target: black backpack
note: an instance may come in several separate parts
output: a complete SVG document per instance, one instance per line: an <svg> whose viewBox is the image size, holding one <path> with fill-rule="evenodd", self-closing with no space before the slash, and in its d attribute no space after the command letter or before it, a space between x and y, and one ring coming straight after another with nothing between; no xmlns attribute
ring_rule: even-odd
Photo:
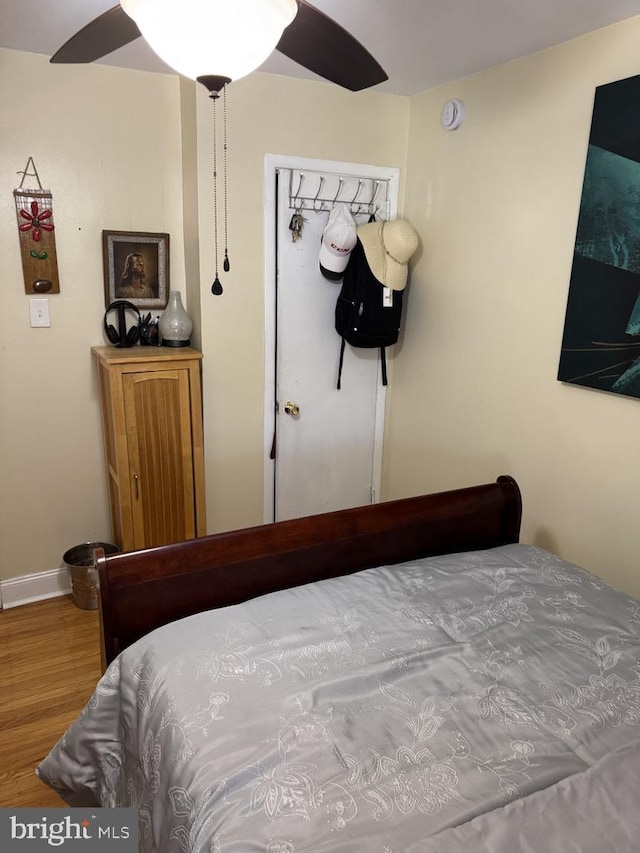
<svg viewBox="0 0 640 853"><path fill-rule="evenodd" d="M399 336L402 308L403 290L386 290L381 282L374 276L368 264L362 244L359 239L352 251L344 273L343 280L335 311L335 329L342 339L340 353L337 388L341 389L341 376L346 341L355 347L370 348L380 348L382 376L383 385L387 385L387 377L385 347L396 343ZM385 292L387 297L386 305L384 301Z"/></svg>

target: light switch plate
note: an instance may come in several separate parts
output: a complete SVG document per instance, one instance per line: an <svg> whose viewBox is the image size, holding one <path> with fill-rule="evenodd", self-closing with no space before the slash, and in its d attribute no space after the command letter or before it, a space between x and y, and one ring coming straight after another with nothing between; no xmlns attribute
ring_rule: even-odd
<svg viewBox="0 0 640 853"><path fill-rule="evenodd" d="M49 300L46 298L29 298L30 321L31 327L36 328L51 327L50 321Z"/></svg>

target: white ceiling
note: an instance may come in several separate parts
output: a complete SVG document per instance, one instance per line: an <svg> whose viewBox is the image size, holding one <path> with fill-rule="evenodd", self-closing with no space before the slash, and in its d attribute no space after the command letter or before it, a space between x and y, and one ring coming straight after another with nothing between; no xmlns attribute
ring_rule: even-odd
<svg viewBox="0 0 640 853"><path fill-rule="evenodd" d="M314 0L314 5L340 23L365 45L385 69L391 79L377 88L381 91L405 95L411 95L524 55L538 51L616 22L640 14L640 0ZM0 46L50 55L87 22L115 4L111 0L0 0ZM100 61L107 64L136 69L166 72L170 71L152 52L141 38ZM315 76L276 52L261 69L266 72L308 78ZM638 49L638 69L640 73L640 43Z"/></svg>

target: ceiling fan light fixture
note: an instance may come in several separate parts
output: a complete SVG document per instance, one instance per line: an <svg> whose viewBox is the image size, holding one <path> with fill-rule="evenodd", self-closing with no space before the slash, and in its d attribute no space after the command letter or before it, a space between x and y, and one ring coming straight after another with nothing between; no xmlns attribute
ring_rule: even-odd
<svg viewBox="0 0 640 853"><path fill-rule="evenodd" d="M297 0L121 0L121 7L135 22L149 45L159 57L177 72L192 79L214 75L236 80L252 72L262 64L276 47L285 28L293 21L298 9Z"/></svg>

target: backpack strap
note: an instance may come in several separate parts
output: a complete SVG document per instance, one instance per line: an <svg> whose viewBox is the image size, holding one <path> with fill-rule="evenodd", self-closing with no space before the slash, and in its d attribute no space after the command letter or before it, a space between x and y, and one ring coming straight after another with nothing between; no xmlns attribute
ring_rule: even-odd
<svg viewBox="0 0 640 853"><path fill-rule="evenodd" d="M341 390L341 375L342 371L345 348L345 338L342 336L340 353L339 360L339 364L337 386L337 390Z"/></svg>
<svg viewBox="0 0 640 853"><path fill-rule="evenodd" d="M382 381L383 386L388 386L387 377L386 354L385 347L381 347L380 350L381 365ZM341 390L341 376L343 364L345 348L345 340L344 336L341 340L341 347L340 351L339 362L337 386L337 390Z"/></svg>

